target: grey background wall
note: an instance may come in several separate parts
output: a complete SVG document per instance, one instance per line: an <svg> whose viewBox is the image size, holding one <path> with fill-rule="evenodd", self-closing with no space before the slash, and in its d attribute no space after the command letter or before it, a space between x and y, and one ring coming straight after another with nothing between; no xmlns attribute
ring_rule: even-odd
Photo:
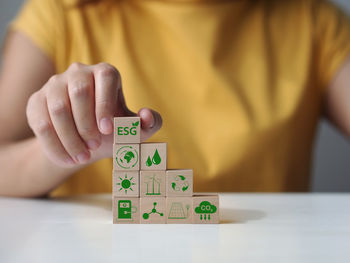
<svg viewBox="0 0 350 263"><path fill-rule="evenodd" d="M321 120L317 139L315 145L315 153L313 174L312 181L312 191L350 191L350 142L330 125L330 124L323 120ZM5 35L7 23L13 18L22 3L22 0L0 0L0 40L2 44ZM339 5L350 15L350 0L333 0Z"/></svg>

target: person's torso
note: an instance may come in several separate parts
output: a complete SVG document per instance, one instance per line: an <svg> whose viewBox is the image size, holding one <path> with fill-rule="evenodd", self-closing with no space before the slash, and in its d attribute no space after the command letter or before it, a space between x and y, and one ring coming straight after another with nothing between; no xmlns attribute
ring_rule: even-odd
<svg viewBox="0 0 350 263"><path fill-rule="evenodd" d="M194 168L194 191L299 191L308 189L312 142L320 110L321 92L313 77L312 36L308 8L299 1L295 4L280 4L276 1L136 1L100 1L67 10L66 45L61 54L57 53L57 66L59 71L63 71L74 61L90 64L107 62L115 66L121 73L124 93L129 108L135 112L141 107L150 107L160 112L163 118L163 127L151 140L168 142L168 168ZM111 191L112 161L104 160L83 170L57 189L56 194L72 191Z"/></svg>

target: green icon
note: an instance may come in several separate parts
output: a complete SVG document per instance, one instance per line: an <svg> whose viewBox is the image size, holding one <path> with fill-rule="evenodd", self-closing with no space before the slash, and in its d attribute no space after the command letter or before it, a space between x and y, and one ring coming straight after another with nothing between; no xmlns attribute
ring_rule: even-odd
<svg viewBox="0 0 350 263"><path fill-rule="evenodd" d="M146 161L146 165L149 167L153 165L153 164L155 165L159 165L161 162L161 158L159 154L157 149L156 149L154 154L151 160L150 156L149 155Z"/></svg>
<svg viewBox="0 0 350 263"><path fill-rule="evenodd" d="M175 202L171 204L171 207L168 215L168 219L186 219L189 217L189 213L190 205L187 204L186 207L186 214L182 203L178 202Z"/></svg>
<svg viewBox="0 0 350 263"><path fill-rule="evenodd" d="M118 203L118 218L121 219L132 219L132 214L135 213L136 213L137 209L135 206L131 206L131 200L119 200Z"/></svg>
<svg viewBox="0 0 350 263"><path fill-rule="evenodd" d="M133 123L132 124L133 127L137 127L139 125L139 121L137 121Z"/></svg>
<svg viewBox="0 0 350 263"><path fill-rule="evenodd" d="M127 194L128 190L133 191L132 186L136 185L135 184L134 181L134 177L130 177L129 179L127 174L125 174L124 178L120 177L118 178L119 182L115 184L118 186L120 186L119 192L123 190L125 191L125 194Z"/></svg>
<svg viewBox="0 0 350 263"><path fill-rule="evenodd" d="M189 186L189 185L188 181L187 181L185 176L181 175L176 175L173 182L171 182L171 186L173 190L178 192L179 191L186 192L188 190Z"/></svg>
<svg viewBox="0 0 350 263"><path fill-rule="evenodd" d="M210 214L212 214L216 212L217 211L217 207L214 205L213 205L208 201L202 201L199 205L199 206L195 208L195 212L196 214L200 214L200 220L211 220Z"/></svg>
<svg viewBox="0 0 350 263"><path fill-rule="evenodd" d="M163 214L163 213L158 212L156 209L157 202L154 202L153 205L154 206L152 210L150 211L152 212L146 213L143 214L143 218L146 220L149 218L150 214L157 214L161 216L162 218Z"/></svg>
<svg viewBox="0 0 350 263"><path fill-rule="evenodd" d="M117 164L121 167L125 169L129 169L134 167L137 165L138 161L138 154L136 150L131 146L123 146L117 151L116 156L116 158Z"/></svg>
<svg viewBox="0 0 350 263"><path fill-rule="evenodd" d="M147 190L146 195L158 195L162 194L160 192L161 179L157 179L156 176L157 175L147 176L148 181L145 182Z"/></svg>

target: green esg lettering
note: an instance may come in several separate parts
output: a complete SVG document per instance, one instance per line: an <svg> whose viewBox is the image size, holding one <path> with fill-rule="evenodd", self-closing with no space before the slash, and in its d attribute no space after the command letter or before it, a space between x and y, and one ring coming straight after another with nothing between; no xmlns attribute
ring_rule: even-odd
<svg viewBox="0 0 350 263"><path fill-rule="evenodd" d="M136 135L137 133L136 127L118 127L117 130L117 134L120 135Z"/></svg>

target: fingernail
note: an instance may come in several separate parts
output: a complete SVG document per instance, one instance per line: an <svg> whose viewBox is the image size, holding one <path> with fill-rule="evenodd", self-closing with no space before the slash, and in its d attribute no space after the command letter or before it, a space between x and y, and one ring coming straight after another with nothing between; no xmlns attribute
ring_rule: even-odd
<svg viewBox="0 0 350 263"><path fill-rule="evenodd" d="M78 161L78 162L82 164L82 163L86 163L89 159L89 154L85 152L81 152L83 153L78 154L76 158Z"/></svg>
<svg viewBox="0 0 350 263"><path fill-rule="evenodd" d="M102 133L106 134L110 134L112 131L113 130L111 120L107 118L103 118L102 120L101 118L100 124L100 128Z"/></svg>
<svg viewBox="0 0 350 263"><path fill-rule="evenodd" d="M155 124L155 118L153 114L152 115L152 121L149 127L149 128L153 128Z"/></svg>
<svg viewBox="0 0 350 263"><path fill-rule="evenodd" d="M94 150L98 148L100 144L99 141L95 140L88 140L87 143L87 147L88 145L89 149Z"/></svg>
<svg viewBox="0 0 350 263"><path fill-rule="evenodd" d="M152 114L152 120L150 126L149 124L149 129L152 129L154 127L155 123L155 117L153 113Z"/></svg>

